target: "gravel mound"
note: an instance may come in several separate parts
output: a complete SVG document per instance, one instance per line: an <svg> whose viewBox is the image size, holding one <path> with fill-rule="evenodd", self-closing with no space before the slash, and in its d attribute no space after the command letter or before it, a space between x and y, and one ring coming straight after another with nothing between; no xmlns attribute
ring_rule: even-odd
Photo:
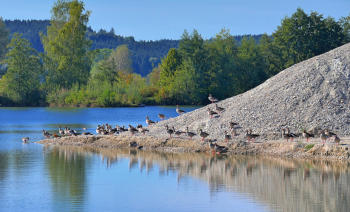
<svg viewBox="0 0 350 212"><path fill-rule="evenodd" d="M224 112L220 114L220 117L210 118L207 111L208 107L215 111L215 105L211 104L196 110L171 119L166 120L149 127L151 135L161 137L167 136L164 125L174 126L178 130L185 130L187 126L191 131L197 133L201 129L211 135L207 138L223 139L225 130L229 131L229 121L238 122L240 127L237 132L243 137L246 129L250 128L256 133L267 136L272 135L278 135L281 128L286 126L290 128L292 132L299 132L303 129L309 130L314 128L329 129L340 135L350 135L350 44L347 44L321 55L312 58L292 66L276 75L257 87L244 93L218 102L218 106L225 108Z"/></svg>

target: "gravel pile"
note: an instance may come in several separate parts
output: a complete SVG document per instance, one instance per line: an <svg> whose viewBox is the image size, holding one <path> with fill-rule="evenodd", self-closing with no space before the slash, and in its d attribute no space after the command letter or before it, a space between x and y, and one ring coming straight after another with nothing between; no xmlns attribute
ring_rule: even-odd
<svg viewBox="0 0 350 212"><path fill-rule="evenodd" d="M314 128L329 129L343 136L350 135L350 44L347 44L326 53L312 58L297 64L281 72L257 87L244 93L218 102L218 106L226 108L217 118L210 118L207 111L207 108L215 109L215 105L211 104L196 110L171 119L160 122L150 127L150 134L159 137L167 136L164 125L174 126L176 129L185 130L188 126L190 130L198 134L199 128L210 134L209 138L223 139L225 130L229 131L229 121L238 122L241 128L237 132L244 136L246 128L250 128L256 133L267 136L272 135L278 135L282 127L287 126L294 132L299 132L303 129L309 130Z"/></svg>

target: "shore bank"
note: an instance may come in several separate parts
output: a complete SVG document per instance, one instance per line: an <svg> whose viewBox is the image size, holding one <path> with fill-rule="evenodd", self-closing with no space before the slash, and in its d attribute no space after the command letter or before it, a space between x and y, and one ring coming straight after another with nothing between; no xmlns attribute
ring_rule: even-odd
<svg viewBox="0 0 350 212"><path fill-rule="evenodd" d="M212 149L210 149L208 141L203 142L196 139L191 140L186 138L163 138L151 136L132 136L123 134L125 135L105 135L75 136L47 139L39 141L36 143L54 145L77 146L99 148L122 149L135 149L164 152L204 152L213 153ZM247 142L243 140L239 140L230 142L218 141L217 144L228 148L225 154L246 155L255 155L281 157L285 158L306 159L339 160L337 161L350 161L350 146L349 142L343 142L339 145L331 143L322 144L315 140L312 140L307 143L300 140L292 142L288 142L281 140L265 141Z"/></svg>

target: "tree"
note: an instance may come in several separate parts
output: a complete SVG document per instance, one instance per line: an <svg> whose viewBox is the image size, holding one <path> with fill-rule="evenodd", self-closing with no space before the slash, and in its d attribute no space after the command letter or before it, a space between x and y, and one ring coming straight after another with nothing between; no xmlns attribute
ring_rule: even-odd
<svg viewBox="0 0 350 212"><path fill-rule="evenodd" d="M84 3L77 0L70 1L58 0L52 10L51 25L47 27L47 35L41 35L45 52L47 56L45 59L45 69L47 70L46 83L48 90L51 90L59 88L70 88L75 84L86 84L88 79L91 62L88 52L89 50L90 42L86 37L88 19L90 12L88 11L84 13Z"/></svg>
<svg viewBox="0 0 350 212"><path fill-rule="evenodd" d="M339 46L343 44L344 38L343 28L331 18L324 19L323 16L313 11L309 16L302 9L298 8L296 12L291 17L287 17L283 19L281 24L273 34L273 45L279 49L278 54L274 57L280 57L282 65L281 70L309 58L323 53Z"/></svg>
<svg viewBox="0 0 350 212"><path fill-rule="evenodd" d="M132 67L132 62L130 56L130 52L127 46L128 45L120 45L113 51L108 59L108 61L111 65L115 72L131 73L133 72Z"/></svg>
<svg viewBox="0 0 350 212"><path fill-rule="evenodd" d="M5 57L4 63L6 64L8 68L6 74L2 78L0 82L1 88L1 93L16 103L22 105L38 105L40 97L39 86L40 88L40 78L42 70L42 65L36 51L31 47L29 41L25 39L21 38L20 34L14 34L13 38L8 46L8 52Z"/></svg>
<svg viewBox="0 0 350 212"><path fill-rule="evenodd" d="M6 52L6 47L8 43L9 39L8 38L8 31L1 17L0 18L0 63L2 59ZM6 67L0 64L0 78L6 71Z"/></svg>

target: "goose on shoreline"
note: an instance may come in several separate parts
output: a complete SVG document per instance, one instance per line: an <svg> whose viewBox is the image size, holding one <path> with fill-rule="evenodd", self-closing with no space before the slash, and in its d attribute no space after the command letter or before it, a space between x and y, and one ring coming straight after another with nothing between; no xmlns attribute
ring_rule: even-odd
<svg viewBox="0 0 350 212"><path fill-rule="evenodd" d="M213 94L209 94L208 98L211 103L219 102L217 101L219 100L211 95Z"/></svg>
<svg viewBox="0 0 350 212"><path fill-rule="evenodd" d="M184 114L185 112L185 111L180 109L179 106L180 105L176 105L176 112L180 115Z"/></svg>

